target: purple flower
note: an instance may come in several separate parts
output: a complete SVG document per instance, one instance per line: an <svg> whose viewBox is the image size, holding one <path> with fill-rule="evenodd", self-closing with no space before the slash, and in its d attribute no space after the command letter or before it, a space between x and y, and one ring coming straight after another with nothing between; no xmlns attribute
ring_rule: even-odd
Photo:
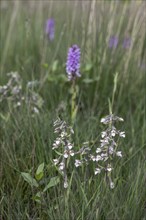
<svg viewBox="0 0 146 220"><path fill-rule="evenodd" d="M139 66L141 70L146 70L146 63L143 61L141 61L138 66Z"/></svg>
<svg viewBox="0 0 146 220"><path fill-rule="evenodd" d="M73 45L73 46L69 48L68 53L66 65L66 71L68 75L68 79L71 80L76 79L74 78L79 77L81 76L79 71L80 67L80 53L81 55L80 49L77 45Z"/></svg>
<svg viewBox="0 0 146 220"><path fill-rule="evenodd" d="M123 48L128 49L131 45L131 41L130 37L125 37L123 41Z"/></svg>
<svg viewBox="0 0 146 220"><path fill-rule="evenodd" d="M109 40L109 48L116 48L118 44L118 37L115 36L111 36Z"/></svg>
<svg viewBox="0 0 146 220"><path fill-rule="evenodd" d="M45 32L47 36L48 36L51 41L54 39L55 26L55 22L53 18L51 18L46 21Z"/></svg>

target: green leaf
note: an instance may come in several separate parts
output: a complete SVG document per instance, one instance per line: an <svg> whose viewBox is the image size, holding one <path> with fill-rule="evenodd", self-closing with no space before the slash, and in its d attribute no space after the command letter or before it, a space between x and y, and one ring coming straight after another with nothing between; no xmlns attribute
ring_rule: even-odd
<svg viewBox="0 0 146 220"><path fill-rule="evenodd" d="M43 63L42 66L43 67L46 69L48 68L48 64L47 63Z"/></svg>
<svg viewBox="0 0 146 220"><path fill-rule="evenodd" d="M55 60L52 65L52 71L55 72L57 70L58 66L58 60Z"/></svg>
<svg viewBox="0 0 146 220"><path fill-rule="evenodd" d="M39 165L35 175L35 177L37 180L41 180L43 178L44 174L43 169L44 171L44 163L43 163Z"/></svg>
<svg viewBox="0 0 146 220"><path fill-rule="evenodd" d="M25 181L27 182L32 186L38 187L39 186L37 182L29 173L21 172L21 174Z"/></svg>
<svg viewBox="0 0 146 220"><path fill-rule="evenodd" d="M60 151L54 150L57 155L62 156L62 153L58 152Z"/></svg>
<svg viewBox="0 0 146 220"><path fill-rule="evenodd" d="M10 117L10 113L7 113L7 115L5 115L1 113L0 112L0 116L4 121L8 122L8 121Z"/></svg>
<svg viewBox="0 0 146 220"><path fill-rule="evenodd" d="M48 75L48 80L49 82L53 82L54 81L54 77L53 77L50 75Z"/></svg>
<svg viewBox="0 0 146 220"><path fill-rule="evenodd" d="M60 181L59 177L55 176L57 177L52 177L50 181L44 189L43 192L47 191L48 189L57 185Z"/></svg>
<svg viewBox="0 0 146 220"><path fill-rule="evenodd" d="M88 78L84 79L83 78L83 82L87 84L95 82L93 81L95 80Z"/></svg>
<svg viewBox="0 0 146 220"><path fill-rule="evenodd" d="M92 63L87 63L85 67L85 71L90 71L92 69L93 65Z"/></svg>
<svg viewBox="0 0 146 220"><path fill-rule="evenodd" d="M41 192L37 192L35 196L32 197L33 200L40 204L41 204Z"/></svg>

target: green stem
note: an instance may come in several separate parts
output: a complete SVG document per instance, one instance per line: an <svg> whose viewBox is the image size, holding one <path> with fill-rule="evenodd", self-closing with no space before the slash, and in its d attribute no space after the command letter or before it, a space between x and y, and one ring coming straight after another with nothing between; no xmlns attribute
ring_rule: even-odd
<svg viewBox="0 0 146 220"><path fill-rule="evenodd" d="M72 83L72 91L71 106L71 118L72 126L74 123L76 118L77 110L76 100L77 94L75 82L75 80L73 80Z"/></svg>

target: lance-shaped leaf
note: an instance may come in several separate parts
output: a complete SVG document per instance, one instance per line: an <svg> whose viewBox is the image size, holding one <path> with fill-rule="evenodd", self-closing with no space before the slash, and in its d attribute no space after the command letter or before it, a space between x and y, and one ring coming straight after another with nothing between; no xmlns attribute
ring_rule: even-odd
<svg viewBox="0 0 146 220"><path fill-rule="evenodd" d="M21 174L25 181L27 182L32 186L38 187L39 186L37 182L29 173L21 172Z"/></svg>
<svg viewBox="0 0 146 220"><path fill-rule="evenodd" d="M44 163L43 163L39 165L35 175L35 177L37 180L41 180L43 178L44 174L43 169L44 171Z"/></svg>
<svg viewBox="0 0 146 220"><path fill-rule="evenodd" d="M50 181L44 189L43 192L47 191L48 189L57 185L60 181L59 177L55 176L57 177L52 177Z"/></svg>

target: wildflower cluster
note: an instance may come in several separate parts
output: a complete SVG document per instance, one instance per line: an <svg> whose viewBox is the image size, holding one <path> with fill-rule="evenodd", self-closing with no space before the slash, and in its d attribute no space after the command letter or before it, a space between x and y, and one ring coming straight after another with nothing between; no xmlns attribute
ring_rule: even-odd
<svg viewBox="0 0 146 220"><path fill-rule="evenodd" d="M102 123L108 126L106 130L101 133L100 145L96 149L96 156L90 155L91 160L96 162L97 165L95 171L95 175L101 173L101 171L105 171L107 181L109 182L111 188L114 188L114 184L111 179L111 172L113 169L112 163L113 159L115 156L120 157L122 157L122 152L117 150L118 144L118 137L120 137L124 138L125 136L125 132L123 131L117 130L115 126L114 125L115 122L119 121L123 121L123 119L117 116L115 116L113 114L106 116L107 117L101 119L101 123Z"/></svg>
<svg viewBox="0 0 146 220"><path fill-rule="evenodd" d="M118 45L119 41L119 38L115 36L111 36L109 40L108 46L110 47L108 48L112 48L116 49ZM126 49L130 48L132 41L130 37L126 37L123 39L122 46L125 50Z"/></svg>
<svg viewBox="0 0 146 220"><path fill-rule="evenodd" d="M56 139L53 144L53 148L52 149L56 151L57 154L59 154L59 157L53 160L55 165L59 167L57 168L60 170L64 177L64 187L66 188L68 187L67 176L67 164L68 164L67 160L70 156L72 157L77 155L81 155L82 159L75 159L74 165L77 167L81 166L84 164L88 165L91 161L96 163L96 167L94 171L95 175L99 174L102 172L106 173L105 174L106 180L110 186L110 188L114 188L114 183L112 180L111 175L113 168L113 161L114 157L122 157L122 152L117 149L118 145L118 141L119 137L124 138L125 136L125 132L119 130L114 126L115 122L119 122L118 121L122 122L124 120L123 119L119 117L112 114L101 119L101 123L102 123L107 126L106 130L102 131L101 133L101 137L99 146L97 146L93 153L93 148L89 148L89 142L87 142L83 143L83 147L77 152L76 153L73 149L74 144L70 141L72 133L73 134L74 133L72 128L67 125L66 122L62 121L59 119L56 121L54 123L55 130L54 133L58 133L58 137Z"/></svg>
<svg viewBox="0 0 146 220"><path fill-rule="evenodd" d="M66 71L68 75L68 79L70 80L74 80L76 77L80 77L80 70L79 72L80 66L80 53L81 55L80 49L77 45L73 45L73 46L69 48L68 53L66 67Z"/></svg>
<svg viewBox="0 0 146 220"><path fill-rule="evenodd" d="M11 72L7 74L9 78L8 82L4 86L0 86L0 102L5 101L3 100L8 100L13 102L14 103L14 107L19 107L21 104L23 100L24 102L24 98L22 94L22 90L21 79L18 73L16 72Z"/></svg>
<svg viewBox="0 0 146 220"><path fill-rule="evenodd" d="M67 170L67 160L70 156L74 156L75 154L74 149L73 151L73 146L74 144L70 141L71 137L71 136L74 132L72 128L70 126L69 127L65 121L61 121L59 118L54 122L54 126L55 128L54 133L57 133L58 135L58 136L55 140L53 144L53 148L51 148L57 152L58 147L59 149L59 157L53 160L55 165L58 166L59 171L63 174L64 178L64 188L66 188L68 187Z"/></svg>
<svg viewBox="0 0 146 220"><path fill-rule="evenodd" d="M63 174L64 180L64 188L67 188L68 186L67 170L70 156L73 157L78 154L84 155L87 154L88 150L89 149L85 146L83 146L80 150L75 152L73 148L74 148L74 144L71 140L71 138L74 133L73 129L64 121L61 121L59 117L54 123L54 128L55 126L54 133L57 133L58 135L53 144L53 145L52 149L60 156L57 158L53 159L54 165L58 167L59 171ZM86 158L81 161L82 160L75 160L75 166L77 167L81 165L85 162L87 162Z"/></svg>
<svg viewBox="0 0 146 220"><path fill-rule="evenodd" d="M22 81L20 75L16 72L11 72L7 74L9 78L8 83L7 81L6 85L0 86L0 102L6 101L12 104L12 107L17 108L19 108L25 104L29 109L32 114L37 113L39 113L39 109L42 107L43 101L40 95L37 93L33 91L34 87L38 82L36 81L32 81L27 83L26 90L25 94L22 90Z"/></svg>

